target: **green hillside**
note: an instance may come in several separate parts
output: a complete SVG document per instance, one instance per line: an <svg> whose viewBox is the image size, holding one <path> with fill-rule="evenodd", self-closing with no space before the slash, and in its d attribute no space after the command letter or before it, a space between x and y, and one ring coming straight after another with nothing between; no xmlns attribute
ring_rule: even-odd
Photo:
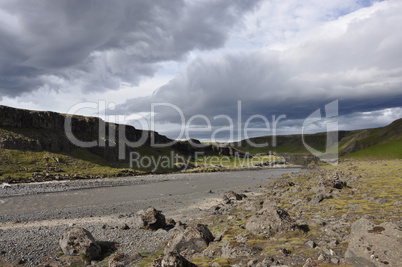
<svg viewBox="0 0 402 267"><path fill-rule="evenodd" d="M384 127L369 129L350 131L339 131L339 154L344 157L363 158L385 158L389 159L396 158L402 158L402 119L399 119ZM261 147L256 147L245 140L232 144L237 148L243 151L251 153L266 153L270 152L283 153L287 153L308 154L309 152L304 146L301 135L286 135L282 136L276 136L276 146L273 146L273 136L256 137L248 140L255 144L268 144ZM324 151L326 144L326 133L319 133L315 134L305 135L305 140L308 145L319 151Z"/></svg>
<svg viewBox="0 0 402 267"><path fill-rule="evenodd" d="M245 151L251 153L266 153L270 152L281 153L296 153L303 154L310 153L305 147L301 135L284 135L280 136L276 136L276 146L273 145L273 136L258 137L249 139L252 143L251 145L247 140L242 140L239 145L239 142L231 144L240 150ZM304 140L307 144L315 149L320 151L324 151L326 147L326 133L318 133L312 134L304 135ZM350 132L345 131L341 131L338 133L340 138L344 138L350 134ZM264 143L268 145L261 147L254 147L254 143L260 145Z"/></svg>
<svg viewBox="0 0 402 267"><path fill-rule="evenodd" d="M358 151L352 153L345 156L346 158L361 159L402 159L402 139L398 139L400 140L391 140L383 142L380 143Z"/></svg>
<svg viewBox="0 0 402 267"><path fill-rule="evenodd" d="M388 159L402 158L402 119L398 119L389 125L384 127L366 130L358 134L353 135L349 140L345 140L342 144L341 149L348 158L365 158Z"/></svg>

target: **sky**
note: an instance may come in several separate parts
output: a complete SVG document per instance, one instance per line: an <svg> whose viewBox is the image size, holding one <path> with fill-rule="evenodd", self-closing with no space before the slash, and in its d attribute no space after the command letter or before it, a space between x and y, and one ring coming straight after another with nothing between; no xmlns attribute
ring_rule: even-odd
<svg viewBox="0 0 402 267"><path fill-rule="evenodd" d="M253 136L325 131L329 121L337 120L340 130L349 130L384 126L402 117L402 0L379 1L369 0L232 0L121 0L117 1L95 0L64 0L52 1L0 0L0 104L19 108L98 116L108 121L131 124L140 129L151 129L175 139L197 138L203 140L231 141ZM329 118L324 109L330 103L337 103L337 116ZM317 109L322 118L308 125L303 125Z"/></svg>

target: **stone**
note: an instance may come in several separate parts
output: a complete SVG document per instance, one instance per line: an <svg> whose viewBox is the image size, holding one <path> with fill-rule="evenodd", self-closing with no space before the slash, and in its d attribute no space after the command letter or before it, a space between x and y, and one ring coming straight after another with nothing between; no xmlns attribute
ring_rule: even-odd
<svg viewBox="0 0 402 267"><path fill-rule="evenodd" d="M108 263L108 267L123 267L127 266L130 262L130 260L125 254L119 253L115 253L109 257Z"/></svg>
<svg viewBox="0 0 402 267"><path fill-rule="evenodd" d="M59 244L62 250L65 255L74 256L79 256L83 254L90 259L97 259L100 257L101 249L90 232L83 228L75 227L71 227L66 230L62 235L59 240Z"/></svg>
<svg viewBox="0 0 402 267"><path fill-rule="evenodd" d="M254 247L246 243L241 243L234 241L230 242L226 240L222 246L221 252L222 250L221 258L225 259L232 258L236 258L243 257L248 258L253 256L260 252L261 250L260 248Z"/></svg>
<svg viewBox="0 0 402 267"><path fill-rule="evenodd" d="M268 237L272 236L279 232L283 231L287 231L292 229L296 226L294 221L286 211L282 209L275 207L268 207L268 208L260 210L257 214L252 216L246 223L245 228L251 232L256 234L260 234Z"/></svg>
<svg viewBox="0 0 402 267"><path fill-rule="evenodd" d="M330 199L334 197L331 194L317 193L314 197L309 200L313 203L319 203L325 200L326 199Z"/></svg>
<svg viewBox="0 0 402 267"><path fill-rule="evenodd" d="M239 194L233 191L229 191L225 196L227 197L223 199L236 200L241 200L247 197L247 196L243 194Z"/></svg>
<svg viewBox="0 0 402 267"><path fill-rule="evenodd" d="M148 207L147 209L138 211L134 219L134 222L136 226L142 229L150 230L155 231L161 228L165 228L166 226L166 220L164 215L153 207Z"/></svg>
<svg viewBox="0 0 402 267"><path fill-rule="evenodd" d="M340 261L338 258L331 258L330 261L332 264L338 265Z"/></svg>
<svg viewBox="0 0 402 267"><path fill-rule="evenodd" d="M325 186L334 188L338 189L342 189L347 187L347 182L342 180L341 181L340 175L341 177L341 173L337 172L333 173L328 175L328 179L324 180L323 182Z"/></svg>
<svg viewBox="0 0 402 267"><path fill-rule="evenodd" d="M324 254L320 254L317 259L318 261L322 261L326 259L325 255Z"/></svg>
<svg viewBox="0 0 402 267"><path fill-rule="evenodd" d="M388 201L383 198L378 198L380 199L376 199L375 202L378 204L382 205L388 203L386 202Z"/></svg>
<svg viewBox="0 0 402 267"><path fill-rule="evenodd" d="M7 183L2 183L0 186L2 189L11 188L11 185Z"/></svg>
<svg viewBox="0 0 402 267"><path fill-rule="evenodd" d="M394 204L394 206L401 206L402 205L402 201L396 201Z"/></svg>
<svg viewBox="0 0 402 267"><path fill-rule="evenodd" d="M175 251L170 251L158 258L153 262L152 267L194 267L198 266L185 259L179 252Z"/></svg>
<svg viewBox="0 0 402 267"><path fill-rule="evenodd" d="M258 260L254 259L252 261L251 259L248 263L247 261L247 267L251 267L255 266L258 262Z"/></svg>
<svg viewBox="0 0 402 267"><path fill-rule="evenodd" d="M214 239L212 234L206 225L199 224L195 226L188 227L183 231L179 232L168 244L166 248L165 252L174 251L181 252L185 250L198 250L207 247Z"/></svg>
<svg viewBox="0 0 402 267"><path fill-rule="evenodd" d="M130 228L127 224L123 223L125 224L120 225L120 229L123 230L129 230Z"/></svg>
<svg viewBox="0 0 402 267"><path fill-rule="evenodd" d="M363 218L352 224L351 230L350 241L345 256L346 260L353 266L368 266L372 267L381 266L398 266L402 261L402 231L396 224L388 222L379 225L375 225L365 218Z"/></svg>
<svg viewBox="0 0 402 267"><path fill-rule="evenodd" d="M307 241L305 244L307 247L311 248L315 248L317 245L314 241L310 240L311 241Z"/></svg>
<svg viewBox="0 0 402 267"><path fill-rule="evenodd" d="M165 229L168 230L173 229L176 225L176 223L174 219L170 218L166 219L166 224Z"/></svg>
<svg viewBox="0 0 402 267"><path fill-rule="evenodd" d="M313 260L314 259L308 258L303 266L304 267L311 267L318 266L318 263Z"/></svg>
<svg viewBox="0 0 402 267"><path fill-rule="evenodd" d="M285 248L281 248L283 249L280 249L280 251L283 255L287 256L291 254L291 251Z"/></svg>
<svg viewBox="0 0 402 267"><path fill-rule="evenodd" d="M183 223L180 221L179 221L175 224L174 228L170 229L169 232L173 236L182 232L186 230L184 229L187 229L187 224Z"/></svg>
<svg viewBox="0 0 402 267"><path fill-rule="evenodd" d="M224 233L225 232L219 231L221 232L217 232L215 235L215 239L214 240L218 242L219 242L223 239Z"/></svg>
<svg viewBox="0 0 402 267"><path fill-rule="evenodd" d="M331 247L332 248L337 246L340 242L336 239L331 239L329 243L328 242L329 247Z"/></svg>

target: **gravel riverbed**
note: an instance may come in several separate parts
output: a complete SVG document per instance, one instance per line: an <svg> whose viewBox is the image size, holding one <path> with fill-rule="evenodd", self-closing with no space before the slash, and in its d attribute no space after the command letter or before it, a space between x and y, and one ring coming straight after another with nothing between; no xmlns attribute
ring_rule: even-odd
<svg viewBox="0 0 402 267"><path fill-rule="evenodd" d="M210 211L211 207L222 201L223 194L230 190L234 190L251 194L259 194L260 186L270 179L280 178L282 174L301 171L297 168L268 169L214 173L184 174L153 175L137 177L89 180L63 181L3 186L0 190L0 263L8 263L15 264L22 263L26 266L39 266L45 262L57 258L59 254L58 241L61 234L66 228L74 225L88 229L98 241L115 243L119 250L129 254L136 252L159 252L173 233L162 230L152 232L135 228L133 224L133 216L139 210L151 206L163 211L167 218L172 218L177 221L188 222L202 217Z"/></svg>

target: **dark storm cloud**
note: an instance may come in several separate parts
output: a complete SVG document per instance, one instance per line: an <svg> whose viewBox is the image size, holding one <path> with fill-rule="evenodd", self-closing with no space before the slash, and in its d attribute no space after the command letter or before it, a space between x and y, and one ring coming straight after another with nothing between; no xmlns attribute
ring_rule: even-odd
<svg viewBox="0 0 402 267"><path fill-rule="evenodd" d="M339 100L339 110L341 115L400 107L402 102L402 66L400 62L402 55L402 34L398 27L402 24L402 4L394 1L390 8L378 11L368 16L352 20L346 24L347 28L343 33L336 35L316 34L311 38L282 51L261 50L252 52L236 53L229 53L213 58L199 58L190 63L186 71L155 92L154 96L130 100L116 109L122 113L149 111L151 103L167 102L178 106L188 118L197 114L204 114L212 120L214 115L225 114L237 119L237 101L241 99L243 108L242 117L243 121L256 113L267 117L285 115L292 120L304 119L317 109L335 100ZM160 108L157 117L160 122L178 123L180 118L174 109L168 107ZM222 125L228 122L222 121Z"/></svg>
<svg viewBox="0 0 402 267"><path fill-rule="evenodd" d="M145 76L153 76L159 62L180 59L193 49L201 50L218 48L223 45L231 28L241 20L242 15L252 9L259 1L182 1L178 0L94 1L67 0L61 1L42 1L6 0L0 2L0 96L17 96L34 90L41 86L62 90L64 87L73 86L90 91L94 90L99 91L118 88L122 81L135 85Z"/></svg>

